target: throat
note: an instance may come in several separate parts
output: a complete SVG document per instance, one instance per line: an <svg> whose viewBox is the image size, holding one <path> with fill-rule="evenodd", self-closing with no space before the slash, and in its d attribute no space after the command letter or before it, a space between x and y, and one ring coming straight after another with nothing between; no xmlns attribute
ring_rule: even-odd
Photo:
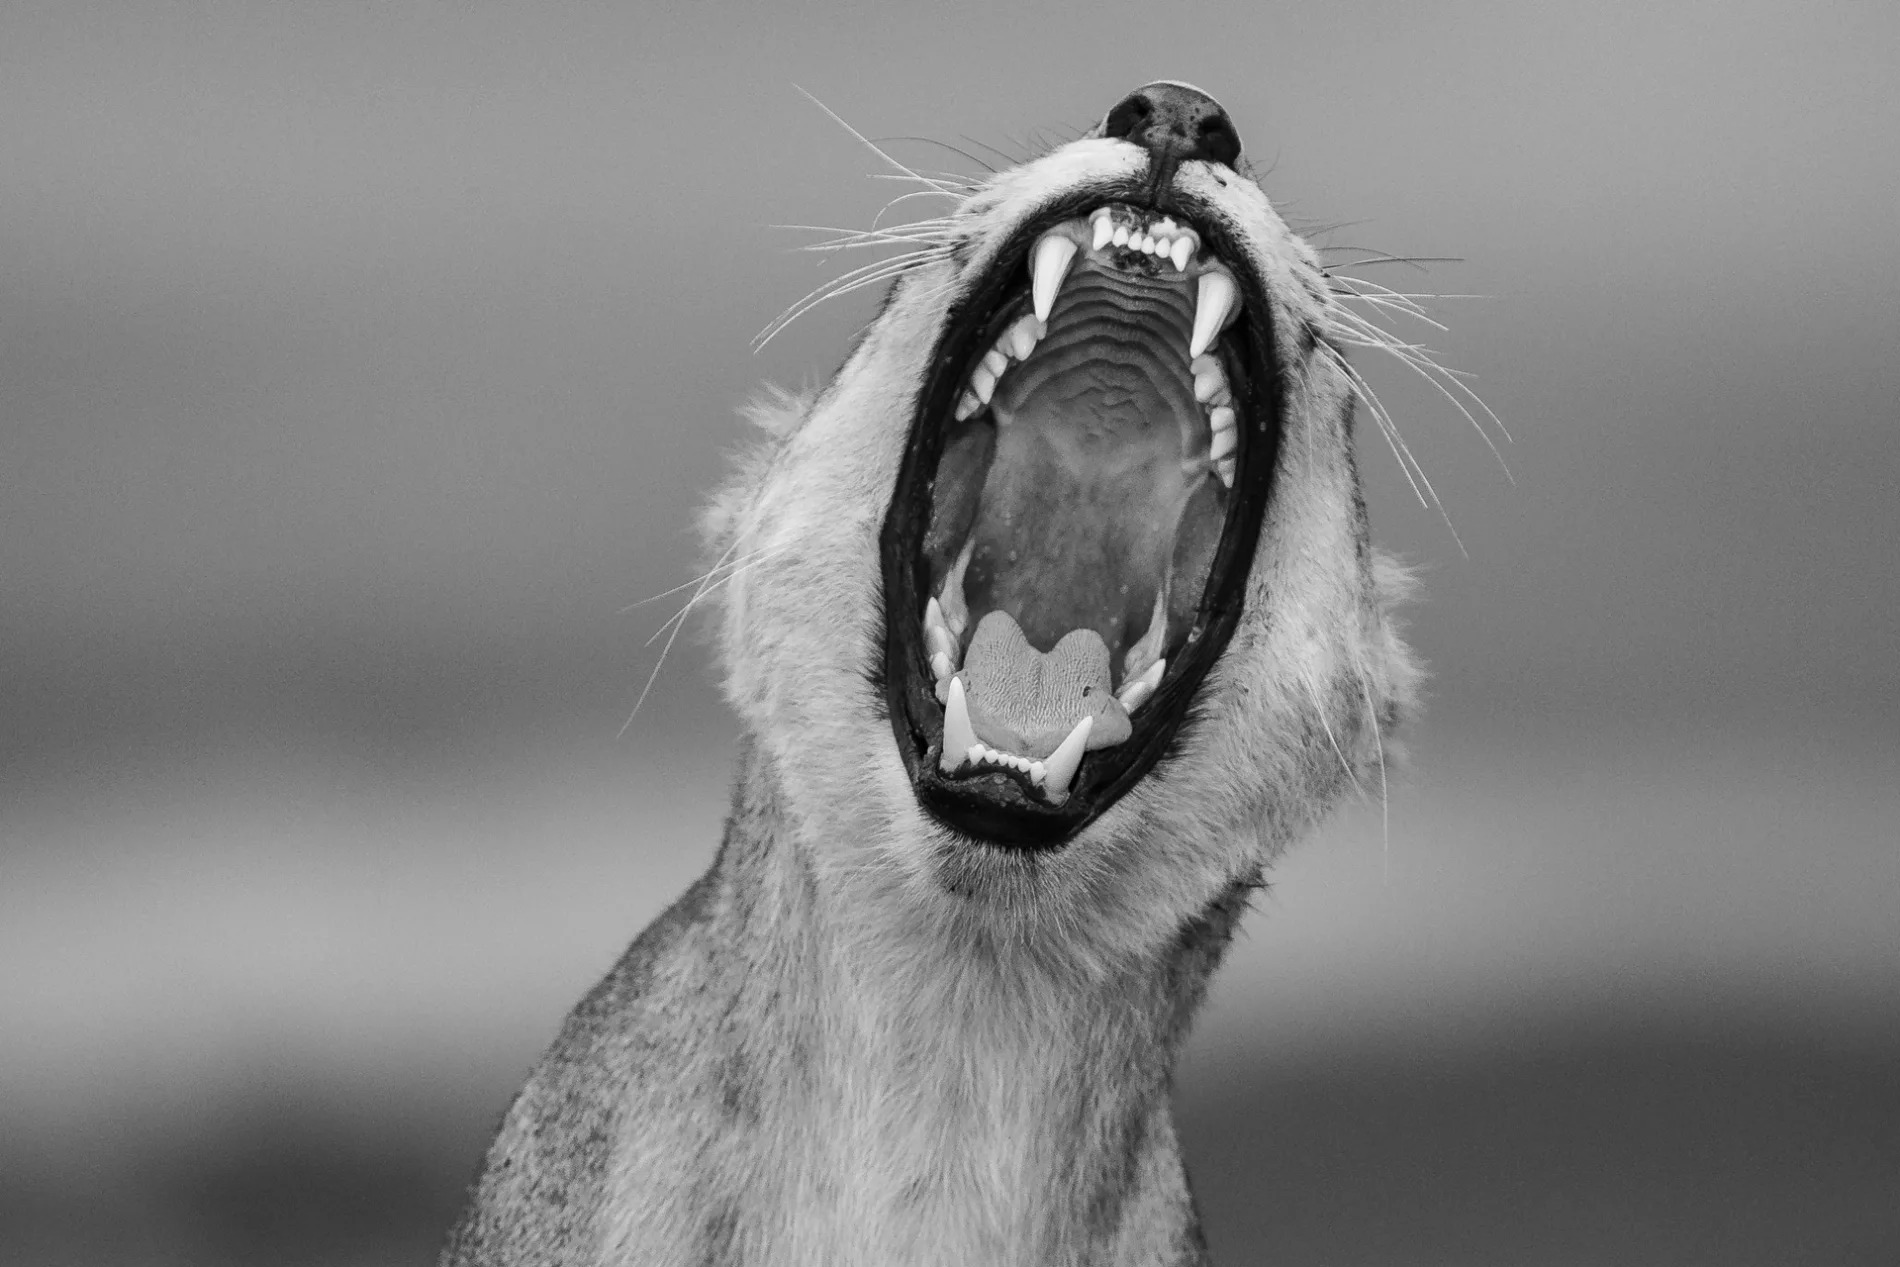
<svg viewBox="0 0 1900 1267"><path fill-rule="evenodd" d="M1107 388L1084 394L1059 411L1030 404L1000 421L996 458L985 481L964 596L973 616L992 609L1008 612L1034 647L1047 653L1071 630L1090 629L1101 639L1113 663L1147 631L1157 594L1168 578L1171 549L1192 488L1182 470L1172 419L1153 420L1133 396Z"/></svg>
<svg viewBox="0 0 1900 1267"><path fill-rule="evenodd" d="M819 872L796 833L760 815L735 815L715 868L719 898L703 943L733 970L712 973L724 997L681 998L682 1006L706 1012L706 1067L760 1070L746 1119L727 1122L725 1144L749 1157L743 1223L809 1225L816 1243L877 1245L865 1261L1117 1261L1124 1227L1187 1229L1193 1219L1168 1104L1169 1077L1187 1021L1231 928L1221 916L1148 962L1101 980L1062 965L1053 950L995 936L948 898L922 907L895 874ZM885 856L925 844L886 842Z"/></svg>

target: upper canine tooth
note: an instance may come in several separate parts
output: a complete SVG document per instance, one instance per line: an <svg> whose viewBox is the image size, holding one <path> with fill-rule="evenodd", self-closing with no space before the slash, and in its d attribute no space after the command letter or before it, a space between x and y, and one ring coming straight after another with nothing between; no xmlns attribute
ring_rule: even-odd
<svg viewBox="0 0 1900 1267"><path fill-rule="evenodd" d="M969 759L970 750L979 744L970 720L964 690L959 677L952 677L949 683L945 711L942 751L940 755L940 766L945 773L953 773Z"/></svg>
<svg viewBox="0 0 1900 1267"><path fill-rule="evenodd" d="M1092 714L1083 717L1053 753L1043 759L1044 770L1043 789L1052 802L1059 804L1067 799L1068 789L1083 756L1094 719Z"/></svg>
<svg viewBox="0 0 1900 1267"><path fill-rule="evenodd" d="M1110 241L1116 231L1108 208L1102 208L1095 213L1092 219L1093 233L1091 249L1099 251Z"/></svg>
<svg viewBox="0 0 1900 1267"><path fill-rule="evenodd" d="M1063 233L1052 231L1044 235L1036 244L1032 264L1032 286L1034 312L1039 321L1047 321L1060 286L1078 249L1077 244Z"/></svg>
<svg viewBox="0 0 1900 1267"><path fill-rule="evenodd" d="M1195 321L1189 347L1189 358L1201 356L1210 347L1223 326L1237 299L1237 289L1232 278L1223 271L1213 270L1200 275Z"/></svg>

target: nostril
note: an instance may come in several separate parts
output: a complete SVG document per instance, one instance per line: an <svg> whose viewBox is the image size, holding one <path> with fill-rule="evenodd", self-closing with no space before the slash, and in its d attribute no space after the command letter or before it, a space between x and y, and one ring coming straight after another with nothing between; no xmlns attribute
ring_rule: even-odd
<svg viewBox="0 0 1900 1267"><path fill-rule="evenodd" d="M1199 126L1200 148L1211 159L1231 166L1239 156L1240 144L1237 132L1224 114L1201 118Z"/></svg>
<svg viewBox="0 0 1900 1267"><path fill-rule="evenodd" d="M1104 120L1103 131L1105 136L1115 139L1133 139L1132 134L1152 115L1154 107L1147 97L1138 91L1117 104Z"/></svg>

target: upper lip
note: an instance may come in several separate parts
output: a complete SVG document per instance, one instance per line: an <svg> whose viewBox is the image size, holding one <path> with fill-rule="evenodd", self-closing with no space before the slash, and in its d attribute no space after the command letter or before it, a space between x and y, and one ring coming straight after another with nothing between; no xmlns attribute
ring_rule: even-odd
<svg viewBox="0 0 1900 1267"><path fill-rule="evenodd" d="M1233 333L1246 367L1245 401L1235 400L1250 436L1241 449L1242 469L1190 639L1167 669L1166 683L1124 744L1103 750L1063 805L1042 803L1018 786L960 784L942 775L931 755L944 723L916 623L929 582L919 575L922 529L944 421L952 416L972 364L986 347L987 321L1018 288L1027 287L1026 264L1032 245L1052 226L1110 203L1157 209L1139 190L1080 192L1057 202L1017 230L946 323L922 394L882 539L886 595L884 686L900 751L925 807L952 825L996 844L1055 845L1071 837L1144 775L1170 741L1190 700L1237 621L1277 450L1279 395L1260 283L1245 262L1228 249L1217 219L1170 209L1173 217L1199 234L1199 250L1224 262L1239 283L1241 315Z"/></svg>

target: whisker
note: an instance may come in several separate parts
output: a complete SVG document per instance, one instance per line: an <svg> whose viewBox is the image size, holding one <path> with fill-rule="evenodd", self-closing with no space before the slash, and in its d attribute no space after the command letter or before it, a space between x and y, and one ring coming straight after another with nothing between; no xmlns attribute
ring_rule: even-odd
<svg viewBox="0 0 1900 1267"><path fill-rule="evenodd" d="M1469 554L1428 477L1409 448L1391 416L1361 373L1340 353L1333 349L1333 359L1353 384L1355 392L1367 405L1397 457L1403 455L1400 459L1402 469L1410 461L1411 469L1406 476L1422 502L1437 510L1463 557L1469 559ZM1428 504L1425 500L1426 494L1431 498ZM1425 492L1420 492L1421 482Z"/></svg>
<svg viewBox="0 0 1900 1267"><path fill-rule="evenodd" d="M814 95L795 83L793 87L827 115L850 135L864 145L900 174L926 186L941 187L946 183L922 175L899 161L851 125Z"/></svg>
<svg viewBox="0 0 1900 1267"><path fill-rule="evenodd" d="M1511 482L1516 483L1507 463L1486 429L1478 419L1452 392L1453 387L1474 404L1496 427L1508 444L1511 440L1508 429L1483 400L1462 379L1467 377L1442 365L1428 348L1402 339L1382 327L1347 309L1335 307L1335 316L1345 325L1364 337L1350 341L1390 353L1427 380L1450 401L1481 435Z"/></svg>
<svg viewBox="0 0 1900 1267"><path fill-rule="evenodd" d="M960 134L960 139L987 151L1001 159L1006 166L1013 167L1025 161L1021 156L1012 155L996 146L987 143L966 134Z"/></svg>
<svg viewBox="0 0 1900 1267"><path fill-rule="evenodd" d="M1321 727L1338 759L1342 769L1360 796L1366 796L1365 791L1352 764L1339 744L1327 718L1326 711L1316 684L1303 667L1298 675L1312 702Z"/></svg>
<svg viewBox="0 0 1900 1267"><path fill-rule="evenodd" d="M1347 262L1346 267L1355 267L1398 263L1412 266L1423 272L1426 264L1441 263L1464 263L1463 257L1438 257L1399 255L1373 251L1370 258L1358 259ZM1329 246L1317 248L1322 252L1337 250L1370 250L1370 248L1350 246Z"/></svg>
<svg viewBox="0 0 1900 1267"><path fill-rule="evenodd" d="M1486 429L1445 384L1457 388L1478 405L1509 443L1509 433L1495 415L1459 377L1439 364L1428 350L1419 345L1405 342L1380 327L1342 308L1335 313L1350 329L1358 331L1363 337L1342 336L1356 345L1389 353L1427 381L1457 409L1483 438L1511 482L1516 483L1502 454Z"/></svg>
<svg viewBox="0 0 1900 1267"><path fill-rule="evenodd" d="M879 143L887 143L897 141L905 141L936 146L955 154L982 168L993 175L998 169L967 151L936 138L912 135L878 137Z"/></svg>
<svg viewBox="0 0 1900 1267"><path fill-rule="evenodd" d="M872 228L876 229L882 221L883 216L898 204L915 198L946 197L960 201L964 194L938 190L913 190L894 197L885 203L873 219ZM950 217L939 217L921 223L942 223L946 225L955 224Z"/></svg>
<svg viewBox="0 0 1900 1267"><path fill-rule="evenodd" d="M690 614L704 598L742 573L783 553L789 545L754 552L757 556L744 563L732 567L722 576L712 580L713 573L721 565L717 564L700 581L692 596L644 645L649 646L663 633L667 634L665 643L629 715L617 735L622 738L639 713ZM725 558L734 547L728 547Z"/></svg>
<svg viewBox="0 0 1900 1267"><path fill-rule="evenodd" d="M943 257L946 252L941 248L926 248L866 265L824 283L793 304L754 338L752 346L754 353L759 352L775 337L800 316L827 301L878 282L894 279Z"/></svg>
<svg viewBox="0 0 1900 1267"><path fill-rule="evenodd" d="M694 587L715 576L728 565L727 561L736 547L736 543L730 547L704 572L688 581L640 600L625 605L618 610L618 614L624 615L639 608ZM760 552L750 552L733 562L732 566L751 558Z"/></svg>

